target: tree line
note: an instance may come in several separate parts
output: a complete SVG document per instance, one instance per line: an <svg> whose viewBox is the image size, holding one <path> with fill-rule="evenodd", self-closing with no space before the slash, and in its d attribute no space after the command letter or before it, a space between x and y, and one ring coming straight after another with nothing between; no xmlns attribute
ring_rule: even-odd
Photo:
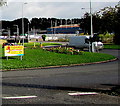
<svg viewBox="0 0 120 106"><path fill-rule="evenodd" d="M118 4L114 7L106 7L97 12L92 14L93 22L93 33L103 34L110 33L114 33L114 43L116 44L120 44L120 13L120 2L118 2ZM74 19L65 19L49 18L32 18L30 21L26 18L24 18L24 29L26 34L28 30L29 27L29 30L34 29L38 29L45 30L50 27L62 25L71 24L80 24L80 26L83 30L85 35L86 33L90 34L90 28L91 30L90 21L90 13L85 13L83 18L79 19L80 18ZM11 21L2 21L2 28L5 29L11 29L11 31L15 31L16 29L17 28L13 25L18 25L19 27L19 31L21 35L22 31L22 18Z"/></svg>
<svg viewBox="0 0 120 106"><path fill-rule="evenodd" d="M118 2L118 4L114 7L106 7L97 12L93 14L92 13L93 23L93 31L94 33L103 34L105 35L107 33L113 33L115 35L113 40L115 44L120 44L120 2ZM82 20L80 26L81 24L81 27L84 31L84 33L89 33L90 35L90 15L89 13L85 13L83 18L80 20Z"/></svg>
<svg viewBox="0 0 120 106"><path fill-rule="evenodd" d="M80 24L81 21L82 20L77 18L73 19L64 19L50 18L32 18L30 21L26 18L24 18L24 30L26 34L28 31L29 29L29 31L33 29L36 29L45 30L50 27L53 27L61 25L65 25L68 24L66 25L73 24ZM3 20L2 23L2 28L5 29L10 29L11 31L11 33L15 31L16 31L16 26L14 25L18 25L20 35L21 33L22 35L22 18L19 19L18 19L11 21L7 21Z"/></svg>

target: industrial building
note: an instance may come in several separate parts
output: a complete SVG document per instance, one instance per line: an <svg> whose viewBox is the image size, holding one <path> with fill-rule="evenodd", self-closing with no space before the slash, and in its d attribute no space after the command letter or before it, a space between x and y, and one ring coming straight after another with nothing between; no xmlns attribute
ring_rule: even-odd
<svg viewBox="0 0 120 106"><path fill-rule="evenodd" d="M71 25L62 25L54 27L47 28L47 34L78 34L83 33L83 30L79 27L81 26L77 24L73 24Z"/></svg>

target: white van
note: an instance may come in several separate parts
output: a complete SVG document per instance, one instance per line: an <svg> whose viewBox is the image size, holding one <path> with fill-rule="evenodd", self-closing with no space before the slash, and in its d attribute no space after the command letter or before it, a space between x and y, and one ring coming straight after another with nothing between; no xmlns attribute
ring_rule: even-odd
<svg viewBox="0 0 120 106"><path fill-rule="evenodd" d="M90 46L89 40L90 36L87 36L83 35L85 36L77 36L69 37L69 42L68 46L70 46L83 49L85 48L89 48ZM94 42L96 48L99 49L103 49L103 43L101 42Z"/></svg>

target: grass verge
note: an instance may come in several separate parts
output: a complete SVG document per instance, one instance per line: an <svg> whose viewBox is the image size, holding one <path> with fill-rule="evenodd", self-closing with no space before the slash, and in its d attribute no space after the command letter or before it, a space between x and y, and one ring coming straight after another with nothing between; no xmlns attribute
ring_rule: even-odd
<svg viewBox="0 0 120 106"><path fill-rule="evenodd" d="M114 56L106 54L100 53L93 53L85 52L81 55L70 55L57 53L51 52L38 48L25 48L25 56L24 54L22 62L19 58L21 57L9 57L9 60L6 60L6 57L2 56L2 69L6 69L8 70L13 69L28 68L41 67L52 66L65 65L78 64L85 63L89 63L101 61L110 60L115 58Z"/></svg>
<svg viewBox="0 0 120 106"><path fill-rule="evenodd" d="M35 45L37 47L41 46L40 45L40 43L36 42L32 42L30 43L25 43L24 45L27 47L33 47ZM60 43L51 43L47 42L49 43L42 43L42 46L49 46L54 45L52 46L57 45L63 45Z"/></svg>
<svg viewBox="0 0 120 106"><path fill-rule="evenodd" d="M110 44L104 44L104 48L107 49L120 49L120 45Z"/></svg>

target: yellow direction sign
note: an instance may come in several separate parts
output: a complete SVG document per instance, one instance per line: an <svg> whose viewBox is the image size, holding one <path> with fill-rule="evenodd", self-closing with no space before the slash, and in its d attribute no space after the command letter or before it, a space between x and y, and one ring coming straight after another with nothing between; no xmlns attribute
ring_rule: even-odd
<svg viewBox="0 0 120 106"><path fill-rule="evenodd" d="M4 50L5 52L4 51L5 55L6 56L23 56L24 54L24 46L5 46Z"/></svg>

